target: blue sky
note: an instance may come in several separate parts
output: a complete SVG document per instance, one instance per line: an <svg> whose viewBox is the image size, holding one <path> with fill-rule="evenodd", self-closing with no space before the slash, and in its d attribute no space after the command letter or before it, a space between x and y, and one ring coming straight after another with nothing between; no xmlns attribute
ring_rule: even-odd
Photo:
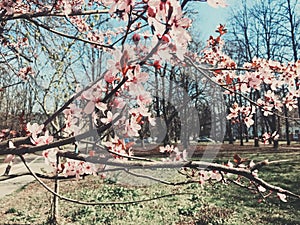
<svg viewBox="0 0 300 225"><path fill-rule="evenodd" d="M200 40L207 40L210 35L216 35L215 31L217 26L221 23L222 24L226 24L228 16L229 16L231 11L235 4L236 4L241 1L239 0L226 0L226 1L228 5L226 8L217 7L219 8L214 8L210 6L206 3L198 2L193 2L189 3L188 8L196 12L193 17L194 17L195 21L193 23L193 29L192 29Z"/></svg>

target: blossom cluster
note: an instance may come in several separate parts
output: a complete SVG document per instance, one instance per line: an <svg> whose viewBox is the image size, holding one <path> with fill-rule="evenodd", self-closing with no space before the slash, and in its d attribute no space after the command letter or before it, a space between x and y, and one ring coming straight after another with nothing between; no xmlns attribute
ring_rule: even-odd
<svg viewBox="0 0 300 225"><path fill-rule="evenodd" d="M178 147L176 147L172 145L165 145L167 146L163 146L159 147L159 151L168 155L168 157L163 160L167 161L187 161L187 150L179 151Z"/></svg>
<svg viewBox="0 0 300 225"><path fill-rule="evenodd" d="M54 148L46 150L42 152L45 159L45 163L51 166L55 169L55 172L63 175L67 177L74 176L78 179L81 177L79 176L91 174L96 175L97 171L98 171L95 165L91 163L77 160L69 159L63 160L58 162L57 159L58 159L57 155L58 151L58 149Z"/></svg>

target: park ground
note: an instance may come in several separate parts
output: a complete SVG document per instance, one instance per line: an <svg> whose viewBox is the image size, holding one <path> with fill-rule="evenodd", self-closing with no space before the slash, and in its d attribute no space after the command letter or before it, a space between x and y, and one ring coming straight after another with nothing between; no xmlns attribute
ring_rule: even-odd
<svg viewBox="0 0 300 225"><path fill-rule="evenodd" d="M262 200L260 195L243 188L234 185L214 184L207 184L202 186L197 183L179 186L166 185L132 177L124 172L107 174L106 179L90 176L82 180L60 181L60 194L80 200L105 202L110 201L123 201L143 199L173 193L184 192L191 193L186 195L178 195L149 202L127 205L95 206L78 205L63 201L59 201L59 224L125 224L163 224L176 224L180 225L189 224L194 225L209 224L235 225L246 224L295 225L300 224L300 201L289 197L287 203L281 202L273 192L267 199ZM236 153L243 157L256 162L264 159L275 160L290 160L277 164L266 166L259 172L260 177L273 184L290 190L299 194L300 178L300 146L295 143L291 146L286 146L282 144L278 150L274 151L271 146L263 145L259 148L255 148L247 144L243 147L227 144L220 146L220 150L214 162L227 162ZM0 224L48 224L47 221L51 207L52 196L36 182L30 182L11 194L0 199ZM156 177L173 181L178 181L184 178L172 170L156 170L154 171L138 171L136 172L150 173ZM203 152L208 146L202 145L196 147L195 157L201 158ZM136 149L137 154L142 155L147 153L142 149ZM49 186L53 187L53 182L45 181Z"/></svg>

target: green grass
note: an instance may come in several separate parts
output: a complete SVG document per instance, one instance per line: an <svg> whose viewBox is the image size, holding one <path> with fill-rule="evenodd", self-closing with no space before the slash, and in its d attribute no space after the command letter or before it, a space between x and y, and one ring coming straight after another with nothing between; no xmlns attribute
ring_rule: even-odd
<svg viewBox="0 0 300 225"><path fill-rule="evenodd" d="M121 224L128 225L133 224L146 225L184 224L212 225L268 224L266 225L300 224L300 201L288 197L288 203L281 202L274 193L264 201L260 201L261 196L250 191L234 185L215 184L202 186L198 184L191 184L183 186L169 186L132 177L124 172L109 175L108 179L104 180L90 176L84 180L76 181L60 182L61 193L69 197L80 200L105 202L110 201L128 201L148 198L171 193L188 192L194 194L174 196L154 201L128 205L92 206L77 205L60 200L59 224L70 224L74 225L89 224ZM47 218L49 214L51 195L43 189L36 183L31 183L22 190L1 200L1 209L0 224L47 224ZM289 153L247 154L241 156L258 161L266 159L272 160L293 159L291 161L265 167L259 172L259 176L271 183L286 188L299 194L300 173L300 152ZM165 173L164 178L175 181L182 180L182 176L171 170L146 171L150 174L154 172L153 176L160 177ZM229 158L218 158L217 162L225 162Z"/></svg>

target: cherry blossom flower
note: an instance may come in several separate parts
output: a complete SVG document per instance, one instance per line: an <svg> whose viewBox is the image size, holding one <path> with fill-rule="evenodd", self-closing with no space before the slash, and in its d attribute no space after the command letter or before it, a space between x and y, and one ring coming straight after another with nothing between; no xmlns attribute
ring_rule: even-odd
<svg viewBox="0 0 300 225"><path fill-rule="evenodd" d="M105 81L109 83L113 83L114 81L118 79L114 74L113 76L113 73L109 70L105 73L104 77Z"/></svg>
<svg viewBox="0 0 300 225"><path fill-rule="evenodd" d="M112 122L114 118L115 116L116 118L116 114L114 117L111 111L108 111L107 113L107 117L105 118L101 118L100 121L105 124L108 124Z"/></svg>
<svg viewBox="0 0 300 225"><path fill-rule="evenodd" d="M77 117L77 118L81 117L82 109L78 107L74 104L70 104L68 108L63 111L65 116L68 117L68 116Z"/></svg>
<svg viewBox="0 0 300 225"><path fill-rule="evenodd" d="M174 146L172 145L167 145L165 146L160 146L159 148L160 152L164 153L167 152L165 153L170 153L174 151ZM176 146L175 148L177 148Z"/></svg>
<svg viewBox="0 0 300 225"><path fill-rule="evenodd" d="M263 186L260 185L256 188L258 188L259 192L265 192L266 190Z"/></svg>
<svg viewBox="0 0 300 225"><path fill-rule="evenodd" d="M124 99L120 97L117 97L113 99L113 104L114 108L118 109L122 109L126 104L125 100Z"/></svg>
<svg viewBox="0 0 300 225"><path fill-rule="evenodd" d="M4 160L3 162L5 163L9 163L13 161L15 159L15 155L9 154L8 154Z"/></svg>
<svg viewBox="0 0 300 225"><path fill-rule="evenodd" d="M231 109L230 107L230 112L227 116L228 121L230 119L232 119L238 117L240 110L240 106L239 108L238 104L235 103Z"/></svg>
<svg viewBox="0 0 300 225"><path fill-rule="evenodd" d="M34 76L32 75L34 75L34 71L33 71L32 67L28 66L28 67L21 68L18 73L17 75L21 78L21 79L26 80L28 79L28 75Z"/></svg>
<svg viewBox="0 0 300 225"><path fill-rule="evenodd" d="M87 114L91 114L95 109L95 107L101 111L103 112L108 109L106 103L103 103L102 100L101 96L102 92L98 90L95 91L87 91L83 93L83 97L89 101L86 106L85 105L84 112Z"/></svg>
<svg viewBox="0 0 300 225"><path fill-rule="evenodd" d="M164 161L186 161L188 155L186 150L183 150L181 153L178 148L173 146L174 145L165 145L167 146L163 146L159 147L160 152L165 153L167 153L169 155L168 158L164 159Z"/></svg>
<svg viewBox="0 0 300 225"><path fill-rule="evenodd" d="M210 171L211 177L210 175L211 179L218 181L221 181L223 178L221 173L217 171Z"/></svg>
<svg viewBox="0 0 300 225"><path fill-rule="evenodd" d="M200 184L203 184L211 178L211 173L209 171L201 170L200 170L198 174L199 174L200 182Z"/></svg>
<svg viewBox="0 0 300 225"><path fill-rule="evenodd" d="M265 133L262 135L262 139L264 143L265 144L271 137L272 136L268 133Z"/></svg>
<svg viewBox="0 0 300 225"><path fill-rule="evenodd" d="M46 131L44 136L36 137L37 136L32 136L31 140L34 145L39 145L48 144L52 142L53 142L53 136L49 135L49 131L48 130Z"/></svg>
<svg viewBox="0 0 300 225"><path fill-rule="evenodd" d="M137 45L139 42L141 38L139 34L137 33L135 33L132 38L133 42Z"/></svg>
<svg viewBox="0 0 300 225"><path fill-rule="evenodd" d="M80 131L80 127L77 125L80 117L76 118L77 117L67 116L66 120L65 121L65 125L64 132L68 133L69 134L77 135Z"/></svg>
<svg viewBox="0 0 300 225"><path fill-rule="evenodd" d="M125 130L126 134L130 137L139 136L139 135L138 131L142 128L141 127L138 123L137 124L136 117L132 117L131 119L127 119L125 123Z"/></svg>
<svg viewBox="0 0 300 225"><path fill-rule="evenodd" d="M286 202L287 202L286 195L278 192L277 195L277 196L281 201Z"/></svg>
<svg viewBox="0 0 300 225"><path fill-rule="evenodd" d="M50 149L43 151L43 153L42 154L45 159L45 163L54 167L56 167L57 155L58 150L55 148L51 149Z"/></svg>
<svg viewBox="0 0 300 225"><path fill-rule="evenodd" d="M28 131L33 135L31 136L37 136L37 134L40 134L43 130L44 126L43 124L41 125L36 124L38 123L34 123L31 125L29 121L26 126Z"/></svg>
<svg viewBox="0 0 300 225"><path fill-rule="evenodd" d="M252 126L254 124L254 120L252 118L253 116L252 115L244 118L244 122L248 128Z"/></svg>

